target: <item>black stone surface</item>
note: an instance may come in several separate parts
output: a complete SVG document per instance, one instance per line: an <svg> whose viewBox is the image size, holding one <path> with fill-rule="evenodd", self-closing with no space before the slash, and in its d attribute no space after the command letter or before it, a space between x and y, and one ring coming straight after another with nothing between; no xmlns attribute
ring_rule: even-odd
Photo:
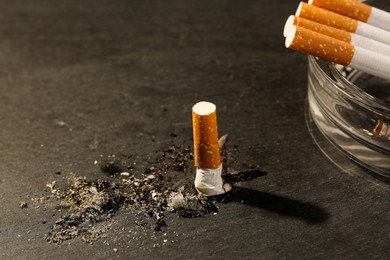
<svg viewBox="0 0 390 260"><path fill-rule="evenodd" d="M285 20L295 11L298 1L230 1L226 0L204 1L102 1L52 1L46 0L2 1L0 8L0 259L105 259L109 258L136 259L384 259L390 256L389 191L364 180L344 173L326 159L313 142L305 124L304 105L306 94L306 56L285 49L282 31ZM219 213L192 220L168 214L166 235L159 233L152 239L153 232L136 234L136 239L129 239L128 232L134 225L134 215L124 212L115 217L113 228L106 233L107 237L88 245L76 238L59 245L48 244L43 237L60 213L54 210L31 207L21 209L17 203L46 195L44 190L46 182L74 173L96 179L102 176L98 165L93 164L102 154L135 153L146 156L173 138L170 133L176 134L175 143L191 145L191 106L199 100L213 101L217 105L220 134L229 133L231 144L240 144L240 161L258 164L265 175L242 184L235 199L237 203L219 204Z"/></svg>

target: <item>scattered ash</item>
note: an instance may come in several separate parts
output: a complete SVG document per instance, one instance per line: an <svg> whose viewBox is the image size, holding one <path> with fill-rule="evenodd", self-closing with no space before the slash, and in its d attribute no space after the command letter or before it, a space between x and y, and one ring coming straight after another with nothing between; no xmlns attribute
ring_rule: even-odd
<svg viewBox="0 0 390 260"><path fill-rule="evenodd" d="M28 206L29 205L25 202L24 201L20 201L19 203L19 207L22 208L27 208Z"/></svg>
<svg viewBox="0 0 390 260"><path fill-rule="evenodd" d="M200 195L186 194L181 190L176 192L172 192L169 196L167 201L168 209L175 212L181 216L189 218L199 217L212 212L218 212L218 209L216 205L216 202L201 196Z"/></svg>
<svg viewBox="0 0 390 260"><path fill-rule="evenodd" d="M162 231L168 227L164 218L167 213L176 213L182 217L191 218L202 216L206 214L218 212L217 202L216 198L209 198L198 195L193 185L195 170L193 166L193 156L191 147L182 147L172 144L156 151L156 159L148 158L147 163L141 168L134 171L135 159L132 155L109 156L99 164L101 171L109 175L110 179L89 181L85 177L73 176L68 179L68 187L62 190L56 188L56 181L51 182L46 185L51 194L50 198L56 200L58 210L65 211L65 215L56 220L50 231L44 237L50 243L58 243L78 237L88 243L98 239L113 226L110 220L122 210L129 210L136 215L142 216L142 220L136 221L136 225L147 227L156 232ZM229 168L226 148L222 152L225 169ZM241 178L232 178L236 181ZM145 216L148 220L144 221Z"/></svg>
<svg viewBox="0 0 390 260"><path fill-rule="evenodd" d="M100 235L109 229L111 225L98 225L114 217L120 209L129 209L148 217L155 220L151 228L155 231L160 231L167 227L164 217L165 212L175 212L184 217L198 217L217 210L216 206L205 198L198 195L192 184L194 176L193 157L190 147L183 148L172 144L156 151L156 159L150 160L144 169L137 173L121 172L127 169L132 169L132 156L108 156L100 165L101 171L108 174L113 178L106 180L87 181L86 178L74 176L68 180L70 185L63 191L57 190L55 181L46 184L52 196L58 201L57 209L68 210L65 215L56 220L51 230L45 237L49 243L60 243L71 238L80 237L87 242L98 239Z"/></svg>
<svg viewBox="0 0 390 260"><path fill-rule="evenodd" d="M88 182L85 178L79 177L72 177L69 188L63 193L55 189L55 183L51 183L47 185L59 201L58 208L69 208L69 212L64 216L58 219L53 226L51 231L46 236L47 241L51 243L58 243L81 235L84 240L90 240L98 236L99 233L104 233L104 228L96 229L93 224L109 219L122 207L126 198L120 188L116 183L103 180L99 180L95 182Z"/></svg>

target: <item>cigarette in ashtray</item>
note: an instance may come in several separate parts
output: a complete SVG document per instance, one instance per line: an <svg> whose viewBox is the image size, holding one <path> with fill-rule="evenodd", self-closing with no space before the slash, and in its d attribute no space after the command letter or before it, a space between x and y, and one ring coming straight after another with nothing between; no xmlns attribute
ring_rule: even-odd
<svg viewBox="0 0 390 260"><path fill-rule="evenodd" d="M379 119L374 129L373 130L373 134L378 137L383 138L390 140L390 123L385 122Z"/></svg>
<svg viewBox="0 0 390 260"><path fill-rule="evenodd" d="M359 70L375 76L390 80L390 57L375 52L358 47L346 42L338 40L320 33L315 32L298 26L293 26L286 37L285 43L285 47L295 50L304 52L320 58Z"/></svg>
<svg viewBox="0 0 390 260"><path fill-rule="evenodd" d="M309 0L308 3L312 5L332 11L340 14L372 25L390 31L390 13L363 3L359 2L355 0Z"/></svg>
<svg viewBox="0 0 390 260"><path fill-rule="evenodd" d="M230 185L224 185L222 175L222 167L218 137L217 119L216 112L216 106L212 103L203 101L195 104L192 109L193 132L194 148L194 158L196 170L195 187L200 194L207 196L212 196L225 193L230 190Z"/></svg>
<svg viewBox="0 0 390 260"><path fill-rule="evenodd" d="M356 34L352 33L329 26L322 24L303 18L292 15L290 15L285 24L283 33L286 38L293 25L305 28L328 36L342 41L350 43L355 46L356 46L379 53L390 56L390 45Z"/></svg>
<svg viewBox="0 0 390 260"><path fill-rule="evenodd" d="M372 39L383 43L390 44L390 31L385 30L369 24L336 13L316 6L301 2L298 7L295 15L299 17L307 19L346 31L367 37Z"/></svg>

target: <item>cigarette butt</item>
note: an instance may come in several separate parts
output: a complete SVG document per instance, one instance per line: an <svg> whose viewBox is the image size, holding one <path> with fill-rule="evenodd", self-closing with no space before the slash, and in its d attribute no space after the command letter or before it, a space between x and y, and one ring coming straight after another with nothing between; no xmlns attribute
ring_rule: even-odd
<svg viewBox="0 0 390 260"><path fill-rule="evenodd" d="M383 122L380 120L379 119L374 129L373 128L373 132L375 135L379 135L381 133L383 126Z"/></svg>
<svg viewBox="0 0 390 260"><path fill-rule="evenodd" d="M216 114L216 106L210 102L206 102L202 101L194 105L192 109L193 129L194 148L195 166L202 168L216 169L221 165L220 159L220 155L218 139L217 119Z"/></svg>
<svg viewBox="0 0 390 260"><path fill-rule="evenodd" d="M326 9L357 20L368 23L377 27L390 31L390 13L355 0L309 0L308 3L318 7Z"/></svg>
<svg viewBox="0 0 390 260"><path fill-rule="evenodd" d="M384 79L390 79L390 58L387 56L373 52L333 38L301 27L293 26L286 38L285 45L288 48L304 52L320 58L359 70Z"/></svg>
<svg viewBox="0 0 390 260"><path fill-rule="evenodd" d="M301 2L298 7L295 15L299 17L307 19L319 23L352 33L354 33L386 44L390 44L390 31L385 30L363 22L336 13L316 6Z"/></svg>
<svg viewBox="0 0 390 260"><path fill-rule="evenodd" d="M192 109L193 130L194 148L194 158L196 169L195 187L198 191L200 193L206 196L212 196L225 193L222 177L222 168L218 138L217 120L216 113L216 106L212 103L203 101L195 104Z"/></svg>
<svg viewBox="0 0 390 260"><path fill-rule="evenodd" d="M386 138L386 139L390 140L390 124L382 121L383 120L378 120L378 121L374 129L373 130L373 134L378 137L382 138Z"/></svg>
<svg viewBox="0 0 390 260"><path fill-rule="evenodd" d="M350 43L355 46L356 46L389 56L390 56L390 45L385 44L381 42L370 39L363 36L345 31L329 26L315 22L310 20L295 16L291 15L287 20L284 29L284 36L286 37L288 33L291 29L293 25L311 30L328 36L342 41Z"/></svg>

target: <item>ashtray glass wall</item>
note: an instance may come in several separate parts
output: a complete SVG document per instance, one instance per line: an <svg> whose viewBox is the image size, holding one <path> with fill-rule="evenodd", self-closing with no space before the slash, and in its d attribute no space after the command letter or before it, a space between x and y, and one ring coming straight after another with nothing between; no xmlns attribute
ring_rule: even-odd
<svg viewBox="0 0 390 260"><path fill-rule="evenodd" d="M390 178L390 82L355 70L318 59L312 56L308 56L308 106L311 117L317 127L326 138L338 149L355 162L385 177Z"/></svg>

